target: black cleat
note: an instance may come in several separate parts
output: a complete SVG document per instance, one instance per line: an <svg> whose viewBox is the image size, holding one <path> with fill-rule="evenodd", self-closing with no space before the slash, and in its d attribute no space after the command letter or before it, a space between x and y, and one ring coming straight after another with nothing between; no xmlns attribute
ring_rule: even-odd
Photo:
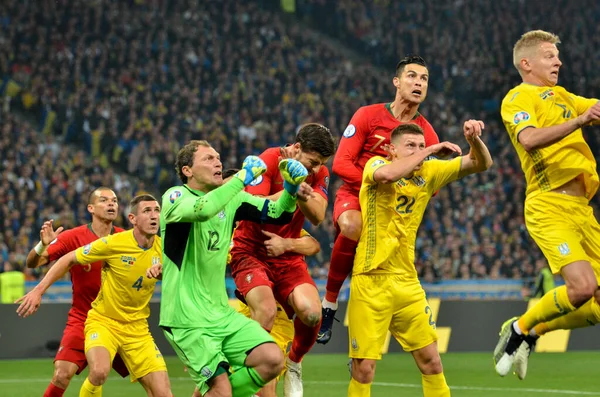
<svg viewBox="0 0 600 397"><path fill-rule="evenodd" d="M327 344L330 340L332 336L332 331L333 321L336 320L335 317L336 310L327 308L322 308L322 321L320 329L317 338L316 342L320 344Z"/></svg>

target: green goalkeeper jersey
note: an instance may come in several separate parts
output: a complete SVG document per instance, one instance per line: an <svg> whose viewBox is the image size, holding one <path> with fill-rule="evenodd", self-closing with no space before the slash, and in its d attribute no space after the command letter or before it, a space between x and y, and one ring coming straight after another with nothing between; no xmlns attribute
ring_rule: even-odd
<svg viewBox="0 0 600 397"><path fill-rule="evenodd" d="M285 192L278 201L272 201L243 192L244 184L237 178L233 178L229 182L208 193L195 190L186 185L173 187L166 191L162 198L162 206L160 223L163 246L163 266L160 322L160 326L176 328L202 327L219 322L234 311L229 305L225 282L226 263L233 228L236 221L245 220L267 223L284 224L290 221L296 208L296 199Z"/></svg>

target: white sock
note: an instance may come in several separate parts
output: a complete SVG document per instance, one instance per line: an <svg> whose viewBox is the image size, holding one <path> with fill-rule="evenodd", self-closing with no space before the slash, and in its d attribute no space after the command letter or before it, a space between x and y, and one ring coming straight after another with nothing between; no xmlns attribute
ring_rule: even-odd
<svg viewBox="0 0 600 397"><path fill-rule="evenodd" d="M328 309L337 310L338 308L338 303L336 302L330 302L324 298L323 297L322 306L322 307Z"/></svg>
<svg viewBox="0 0 600 397"><path fill-rule="evenodd" d="M518 325L518 321L514 321L513 324L513 328L518 335L522 335L523 334L521 330Z"/></svg>

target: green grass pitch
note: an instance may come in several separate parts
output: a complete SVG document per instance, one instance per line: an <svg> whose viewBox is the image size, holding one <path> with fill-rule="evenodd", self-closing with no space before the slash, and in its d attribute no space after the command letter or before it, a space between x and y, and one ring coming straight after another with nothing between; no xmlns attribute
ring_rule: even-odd
<svg viewBox="0 0 600 397"><path fill-rule="evenodd" d="M600 396L596 371L600 364L600 356L595 352L575 352L560 354L532 354L527 380L521 382L514 376L500 377L495 374L492 363L491 353L451 353L442 356L446 377L451 388L453 397L477 397ZM346 397L349 378L346 355L309 355L305 358L303 367L306 397ZM48 359L34 360L12 360L0 361L0 397L38 397L42 395L52 375L52 361ZM372 391L372 397L396 396L409 397L422 396L420 376L409 354L389 354L378 364L376 378ZM190 397L194 385L175 356L167 358L174 397ZM126 397L146 396L141 386L121 379L113 372L104 387L103 395L113 397ZM65 396L77 396L85 373L74 378Z"/></svg>

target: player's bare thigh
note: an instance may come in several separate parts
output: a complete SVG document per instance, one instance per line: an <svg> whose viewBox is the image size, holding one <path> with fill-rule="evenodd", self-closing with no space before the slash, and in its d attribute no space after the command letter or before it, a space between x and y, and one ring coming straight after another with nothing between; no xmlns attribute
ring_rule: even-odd
<svg viewBox="0 0 600 397"><path fill-rule="evenodd" d="M156 371L148 374L138 379L142 385L146 391L149 396L156 397L170 397L172 396L170 387L170 383L167 371Z"/></svg>
<svg viewBox="0 0 600 397"><path fill-rule="evenodd" d="M357 210L351 209L340 214L337 221L339 229L341 234L350 239L355 241L359 240L362 229L362 221L361 212Z"/></svg>
<svg viewBox="0 0 600 397"><path fill-rule="evenodd" d="M266 330L271 330L273 327L277 313L277 304L271 287L263 285L258 285L247 292L245 298L251 313L252 319L256 321Z"/></svg>

